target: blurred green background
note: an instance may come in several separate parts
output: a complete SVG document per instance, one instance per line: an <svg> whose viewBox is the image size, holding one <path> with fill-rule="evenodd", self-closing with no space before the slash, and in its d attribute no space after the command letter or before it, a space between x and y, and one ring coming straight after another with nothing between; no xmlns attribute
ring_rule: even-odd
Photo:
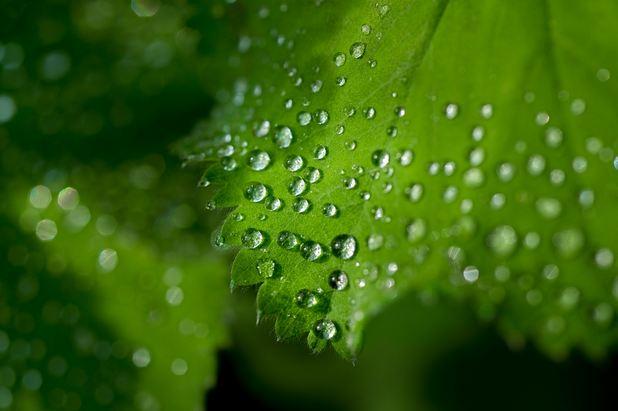
<svg viewBox="0 0 618 411"><path fill-rule="evenodd" d="M238 46L242 4L223 0L79 0L7 0L0 2L0 183L6 195L0 206L0 410L179 410L247 408L261 409L406 410L516 409L563 410L613 409L618 363L615 357L596 364L576 353L561 364L547 359L530 347L513 351L467 309L428 295L410 295L382 314L369 329L364 352L355 366L329 353L311 356L303 342L277 343L269 323L255 327L255 293L251 288L231 295L227 283L232 255L210 248L210 235L223 216L205 211L208 193L195 187L201 171L183 168L168 148L209 113L232 64L225 51Z"/></svg>

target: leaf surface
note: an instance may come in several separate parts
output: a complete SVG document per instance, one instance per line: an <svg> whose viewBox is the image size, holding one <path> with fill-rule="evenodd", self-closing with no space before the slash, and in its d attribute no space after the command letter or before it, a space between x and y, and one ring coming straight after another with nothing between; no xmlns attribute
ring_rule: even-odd
<svg viewBox="0 0 618 411"><path fill-rule="evenodd" d="M258 6L246 2L236 6L245 13L247 28L239 43L240 74L214 115L179 147L189 161L212 161L201 183L219 186L211 207L234 207L215 241L220 245L242 247L233 263L233 285L261 284L258 295L259 315L276 315L276 332L281 338L307 333L310 346L319 351L329 342L345 357L357 355L365 323L388 303L404 293L416 292L429 298L437 292L468 300L485 320L495 319L510 344L517 346L531 338L552 355L562 356L574 345L598 356L616 342L616 219L612 217L618 204L618 140L615 133L618 90L612 73L618 72L618 32L613 25L618 9L614 2L517 1L431 1L264 3Z"/></svg>

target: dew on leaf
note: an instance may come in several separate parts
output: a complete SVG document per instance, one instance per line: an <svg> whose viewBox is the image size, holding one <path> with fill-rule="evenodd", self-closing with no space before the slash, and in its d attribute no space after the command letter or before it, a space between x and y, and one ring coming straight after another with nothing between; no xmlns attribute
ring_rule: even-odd
<svg viewBox="0 0 618 411"><path fill-rule="evenodd" d="M469 283L473 283L477 281L479 277L479 270L477 267L473 266L468 266L464 268L463 273L462 272L465 281Z"/></svg>
<svg viewBox="0 0 618 411"><path fill-rule="evenodd" d="M583 234L579 229L571 228L558 232L553 236L552 240L558 254L566 258L571 258L578 254L584 244L584 238Z"/></svg>
<svg viewBox="0 0 618 411"><path fill-rule="evenodd" d="M480 112L482 117L486 119L490 119L493 115L493 106L490 104L485 104L481 106L481 108Z"/></svg>
<svg viewBox="0 0 618 411"><path fill-rule="evenodd" d="M365 52L366 48L366 44L362 42L357 42L352 44L349 51L351 56L356 59L358 59L362 58Z"/></svg>
<svg viewBox="0 0 618 411"><path fill-rule="evenodd" d="M247 162L250 168L256 171L260 171L266 169L269 165L271 161L271 157L267 152L260 150L253 150L248 154Z"/></svg>
<svg viewBox="0 0 618 411"><path fill-rule="evenodd" d="M276 264L274 260L267 258L263 259L257 260L256 267L257 271L259 275L263 278L271 278L274 276L276 269Z"/></svg>
<svg viewBox="0 0 618 411"><path fill-rule="evenodd" d="M418 218L409 223L406 227L406 231L407 237L410 242L417 242L425 237L427 230L426 222L422 219Z"/></svg>
<svg viewBox="0 0 618 411"><path fill-rule="evenodd" d="M553 198L543 197L537 200L536 204L536 208L540 215L547 219L553 219L559 216L562 210L562 206L559 200Z"/></svg>
<svg viewBox="0 0 618 411"><path fill-rule="evenodd" d="M376 111L374 107L367 107L363 112L365 116L366 119L371 119L375 118L376 114Z"/></svg>
<svg viewBox="0 0 618 411"><path fill-rule="evenodd" d="M273 140L279 148L288 148L294 140L294 136L292 131L289 127L285 126L280 126L276 131L274 137L273 135Z"/></svg>
<svg viewBox="0 0 618 411"><path fill-rule="evenodd" d="M255 136L261 138L261 137L265 137L270 131L270 122L267 120L263 120L255 125L253 129L253 132Z"/></svg>
<svg viewBox="0 0 618 411"><path fill-rule="evenodd" d="M517 235L514 229L510 226L506 225L501 225L503 226L496 227L490 234L488 238L488 247L497 255L503 257L509 256L511 254L515 251L517 244Z"/></svg>
<svg viewBox="0 0 618 411"><path fill-rule="evenodd" d="M307 213L309 210L310 212L311 204L308 199L302 198L298 198L294 200L292 207L295 212L300 213Z"/></svg>
<svg viewBox="0 0 618 411"><path fill-rule="evenodd" d="M424 188L422 184L418 183L415 183L406 188L405 193L407 194L408 198L411 202L416 203L420 201L422 197L424 192Z"/></svg>
<svg viewBox="0 0 618 411"><path fill-rule="evenodd" d="M300 247L300 252L302 257L309 261L314 262L320 261L322 259L326 256L326 250L324 246L314 241L309 240L302 243Z"/></svg>
<svg viewBox="0 0 618 411"><path fill-rule="evenodd" d="M613 265L614 261L614 256L612 251L607 248L603 248L598 250L595 254L594 258L595 262L599 268L605 269L609 268Z"/></svg>
<svg viewBox="0 0 618 411"><path fill-rule="evenodd" d="M322 109L318 109L314 114L314 118L317 124L322 125L324 125L328 123L329 119L329 114L326 110Z"/></svg>
<svg viewBox="0 0 618 411"><path fill-rule="evenodd" d="M373 152L371 159L373 164L378 167L383 168L387 167L390 161L390 154L387 152L383 150L377 150Z"/></svg>
<svg viewBox="0 0 618 411"><path fill-rule="evenodd" d="M463 180L465 185L471 188L476 188L481 186L484 182L484 175L482 170L478 168L471 168L466 171L463 176Z"/></svg>
<svg viewBox="0 0 618 411"><path fill-rule="evenodd" d="M40 240L44 242L51 241L57 236L58 232L57 225L53 220L47 219L43 219L37 223L35 230L35 234Z"/></svg>
<svg viewBox="0 0 618 411"><path fill-rule="evenodd" d="M281 210L284 204L282 200L279 198L275 197L271 197L267 199L265 203L266 207L269 211L277 211Z"/></svg>
<svg viewBox="0 0 618 411"><path fill-rule="evenodd" d="M292 250L296 249L299 245L301 240L300 240L299 236L291 232L287 231L283 231L279 233L277 240L278 245L287 250Z"/></svg>
<svg viewBox="0 0 618 411"><path fill-rule="evenodd" d="M384 237L380 234L372 234L367 237L367 248L371 251L375 251L383 247L384 241Z"/></svg>
<svg viewBox="0 0 618 411"><path fill-rule="evenodd" d="M456 118L459 112L459 106L454 103L450 103L445 106L444 111L445 115L447 119L451 120Z"/></svg>
<svg viewBox="0 0 618 411"><path fill-rule="evenodd" d="M309 187L309 186L306 180L301 177L295 176L288 185L288 189L289 193L295 196L297 196L301 195L306 192Z"/></svg>
<svg viewBox="0 0 618 411"><path fill-rule="evenodd" d="M318 145L314 150L314 158L318 160L320 160L325 159L328 154L328 148L322 145Z"/></svg>
<svg viewBox="0 0 618 411"><path fill-rule="evenodd" d="M315 335L319 338L326 340L331 340L336 337L337 333L337 327L333 321L327 319L324 319L317 321L313 328Z"/></svg>
<svg viewBox="0 0 618 411"><path fill-rule="evenodd" d="M52 196L51 192L47 186L41 185L37 185L30 190L29 197L30 204L34 207L38 209L44 209L48 207L52 200Z"/></svg>
<svg viewBox="0 0 618 411"><path fill-rule="evenodd" d="M266 240L266 235L263 231L252 228L248 228L243 234L241 238L242 244L246 247L251 249L255 249L260 247L265 244Z"/></svg>
<svg viewBox="0 0 618 411"><path fill-rule="evenodd" d="M264 184L256 182L250 183L245 189L244 194L245 198L250 201L256 203L264 201L268 194L268 190Z"/></svg>
<svg viewBox="0 0 618 411"><path fill-rule="evenodd" d="M313 167L308 167L304 174L304 176L310 184L311 183L317 183L322 178L322 174L321 170Z"/></svg>
<svg viewBox="0 0 618 411"><path fill-rule="evenodd" d="M298 113L297 118L297 122L302 126L306 126L310 123L312 118L310 113L305 111L302 111Z"/></svg>
<svg viewBox="0 0 618 411"><path fill-rule="evenodd" d="M344 260L349 260L355 256L358 250L358 244L356 238L350 235L346 234L342 234L335 237L331 242L331 247L333 255Z"/></svg>
<svg viewBox="0 0 618 411"><path fill-rule="evenodd" d="M348 284L348 277L347 273L341 270L335 270L329 274L328 279L329 286L334 290L341 291L347 288Z"/></svg>
<svg viewBox="0 0 618 411"><path fill-rule="evenodd" d="M339 212L338 208L333 204L332 203L328 203L323 206L322 210L323 214L324 215L328 217L337 217Z"/></svg>
<svg viewBox="0 0 618 411"><path fill-rule="evenodd" d="M528 161L527 169L530 174L534 176L540 175L544 171L546 163L545 158L540 155L531 155Z"/></svg>
<svg viewBox="0 0 618 411"><path fill-rule="evenodd" d="M337 67L340 67L344 65L346 61L346 57L344 53L340 52L339 52L334 55L333 60L334 62Z"/></svg>
<svg viewBox="0 0 618 411"><path fill-rule="evenodd" d="M294 298L296 305L302 308L311 308L316 306L319 302L319 298L317 294L310 290L306 289L299 290Z"/></svg>
<svg viewBox="0 0 618 411"><path fill-rule="evenodd" d="M302 156L297 155L293 155L291 156L290 156L286 159L284 164L286 169L292 172L295 172L300 170L304 167L305 163L305 161Z"/></svg>

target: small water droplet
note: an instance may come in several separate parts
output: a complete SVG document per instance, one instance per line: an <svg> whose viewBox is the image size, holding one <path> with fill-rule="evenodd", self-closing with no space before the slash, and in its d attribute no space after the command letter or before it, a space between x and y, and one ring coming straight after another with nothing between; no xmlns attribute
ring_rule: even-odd
<svg viewBox="0 0 618 411"><path fill-rule="evenodd" d="M352 44L349 51L351 56L357 59L358 59L362 58L365 52L366 48L366 44L362 42L357 42Z"/></svg>
<svg viewBox="0 0 618 411"><path fill-rule="evenodd" d="M243 245L248 248L252 249L256 249L265 244L266 240L266 234L262 231L252 228L248 228L243 234L241 240Z"/></svg>
<svg viewBox="0 0 618 411"><path fill-rule="evenodd" d="M255 182L253 183L249 183L244 192L245 198L250 201L256 203L264 201L268 194L268 189L261 183Z"/></svg>
<svg viewBox="0 0 618 411"><path fill-rule="evenodd" d="M455 119L457 116L459 112L459 108L457 104L454 103L450 103L446 105L444 110L446 118L450 120Z"/></svg>
<svg viewBox="0 0 618 411"><path fill-rule="evenodd" d="M271 161L271 157L267 152L259 150L253 150L248 154L247 162L250 168L256 171L260 171L266 169L269 165Z"/></svg>
<svg viewBox="0 0 618 411"><path fill-rule="evenodd" d="M333 321L327 319L323 319L316 322L314 326L313 330L317 337L326 340L331 340L336 337L337 333L337 327Z"/></svg>
<svg viewBox="0 0 618 411"><path fill-rule="evenodd" d="M347 288L348 284L348 274L341 270L335 270L329 274L328 278L328 282L331 288L338 291L341 291Z"/></svg>
<svg viewBox="0 0 618 411"><path fill-rule="evenodd" d="M348 260L354 257L358 250L358 244L356 238L350 235L346 234L342 234L337 236L333 239L331 243L331 247L332 251L335 256L344 260Z"/></svg>

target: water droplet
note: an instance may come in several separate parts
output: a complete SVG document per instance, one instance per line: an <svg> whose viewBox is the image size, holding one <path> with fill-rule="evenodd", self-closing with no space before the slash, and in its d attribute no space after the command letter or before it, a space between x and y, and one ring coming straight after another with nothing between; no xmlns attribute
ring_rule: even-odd
<svg viewBox="0 0 618 411"><path fill-rule="evenodd" d="M269 258L265 258L257 261L256 265L256 269L259 275L263 278L272 278L276 271L277 266L275 261Z"/></svg>
<svg viewBox="0 0 618 411"><path fill-rule="evenodd" d="M348 284L348 274L343 271L339 270L335 270L329 274L328 278L328 282L331 288L338 291L341 291L347 288Z"/></svg>
<svg viewBox="0 0 618 411"><path fill-rule="evenodd" d="M476 188L481 186L484 182L484 175L482 170L478 168L471 168L465 172L463 176L463 180L465 185L471 188Z"/></svg>
<svg viewBox="0 0 618 411"><path fill-rule="evenodd" d="M289 127L285 126L280 126L276 131L274 137L273 135L273 140L279 148L288 148L291 144L293 142L294 136L292 131Z"/></svg>
<svg viewBox="0 0 618 411"><path fill-rule="evenodd" d="M579 253L584 244L584 237L582 232L577 229L573 228L561 231L555 234L553 238L553 243L557 251L562 257L569 258L573 257Z"/></svg>
<svg viewBox="0 0 618 411"><path fill-rule="evenodd" d="M597 79L602 82L604 82L608 81L611 77L611 75L610 71L604 68L602 68L597 71Z"/></svg>
<svg viewBox="0 0 618 411"><path fill-rule="evenodd" d="M321 80L316 80L316 81L312 83L310 87L312 92L314 93L318 93L321 90L323 83Z"/></svg>
<svg viewBox="0 0 618 411"><path fill-rule="evenodd" d="M513 253L517 245L517 235L514 229L510 226L506 225L502 225L495 228L490 234L488 238L488 246L497 256L505 257Z"/></svg>
<svg viewBox="0 0 618 411"><path fill-rule="evenodd" d="M293 250L299 246L300 242L300 238L295 234L291 232L287 231L283 231L279 233L277 241L278 245L287 250Z"/></svg>
<svg viewBox="0 0 618 411"><path fill-rule="evenodd" d="M369 107L364 110L364 114L366 119L371 119L375 118L376 114L376 111L374 107Z"/></svg>
<svg viewBox="0 0 618 411"><path fill-rule="evenodd" d="M310 240L309 240L302 243L300 247L300 252L302 257L309 261L314 262L318 261L322 259L326 256L326 252L325 247L318 243Z"/></svg>
<svg viewBox="0 0 618 411"><path fill-rule="evenodd" d="M556 199L543 197L538 199L536 203L536 208L540 215L545 218L549 219L553 219L559 216L562 210L562 206L560 202Z"/></svg>
<svg viewBox="0 0 618 411"><path fill-rule="evenodd" d="M420 201L422 197L424 192L424 188L422 184L418 183L415 183L406 188L405 192L407 195L410 201L415 203Z"/></svg>
<svg viewBox="0 0 618 411"><path fill-rule="evenodd" d="M244 192L245 198L250 201L256 203L261 202L267 197L268 193L268 189L261 183L255 182L253 183L249 183Z"/></svg>
<svg viewBox="0 0 618 411"><path fill-rule="evenodd" d="M299 198L295 199L293 204L292 206L293 210L299 213L306 213L310 210L311 206L311 204L307 199L303 198Z"/></svg>
<svg viewBox="0 0 618 411"><path fill-rule="evenodd" d="M248 248L252 249L256 249L265 244L266 240L266 234L259 230L252 228L248 228L243 234L241 240L243 245Z"/></svg>
<svg viewBox="0 0 618 411"><path fill-rule="evenodd" d="M614 261L614 255L612 251L606 248L602 248L596 252L595 257L595 262L598 267L604 269L609 268L613 265Z"/></svg>
<svg viewBox="0 0 618 411"><path fill-rule="evenodd" d="M266 208L270 211L278 211L282 208L284 204L282 200L279 198L275 197L271 197L266 200Z"/></svg>
<svg viewBox="0 0 618 411"><path fill-rule="evenodd" d="M337 333L337 327L333 321L327 319L323 319L318 321L314 326L313 330L317 337L326 340L331 340L336 337Z"/></svg>
<svg viewBox="0 0 618 411"><path fill-rule="evenodd" d="M297 305L302 308L310 308L314 307L319 304L319 299L317 294L307 289L299 290L294 299Z"/></svg>
<svg viewBox="0 0 618 411"><path fill-rule="evenodd" d="M493 115L493 106L490 104L485 104L481 106L481 108L480 112L482 117L486 119L490 119Z"/></svg>
<svg viewBox="0 0 618 411"><path fill-rule="evenodd" d="M327 157L328 153L328 148L322 145L317 145L314 151L314 158L318 160L321 160Z"/></svg>
<svg viewBox="0 0 618 411"><path fill-rule="evenodd" d="M29 197L30 204L34 207L38 209L44 209L48 207L52 200L52 195L50 190L47 186L39 185L32 188L30 192Z"/></svg>
<svg viewBox="0 0 618 411"><path fill-rule="evenodd" d="M46 242L51 241L57 236L58 230L56 224L53 220L47 219L43 219L36 224L35 233L39 240Z"/></svg>
<svg viewBox="0 0 618 411"><path fill-rule="evenodd" d="M254 150L249 153L248 157L247 162L250 168L256 171L260 171L266 169L269 165L271 161L270 155L267 152L259 150Z"/></svg>
<svg viewBox="0 0 618 411"><path fill-rule="evenodd" d="M373 152L372 157L372 163L376 166L382 168L383 168L387 167L390 161L390 154L387 152L383 150L377 150Z"/></svg>
<svg viewBox="0 0 618 411"><path fill-rule="evenodd" d="M369 35L371 32L371 26L367 24L363 24L361 27L361 32L366 35Z"/></svg>
<svg viewBox="0 0 618 411"><path fill-rule="evenodd" d="M69 211L74 209L78 206L79 202L79 195L78 191L74 188L70 187L66 187L59 192L57 200L58 205L65 211Z"/></svg>
<svg viewBox="0 0 618 411"><path fill-rule="evenodd" d="M109 272L113 271L116 267L118 263L118 254L116 250L109 248L103 250L99 253L98 260L98 264L101 269L105 272Z"/></svg>
<svg viewBox="0 0 618 411"><path fill-rule="evenodd" d="M333 60L334 62L337 67L340 67L344 65L346 61L346 57L344 53L340 52L339 52L334 55Z"/></svg>
<svg viewBox="0 0 618 411"><path fill-rule="evenodd" d="M468 266L464 268L463 273L464 280L468 282L469 283L473 283L477 281L479 277L479 271L477 267L473 266Z"/></svg>
<svg viewBox="0 0 618 411"><path fill-rule="evenodd" d="M424 238L426 234L427 228L426 224L424 220L419 218L414 220L406 226L406 231L408 240L412 242L416 242Z"/></svg>
<svg viewBox="0 0 618 411"><path fill-rule="evenodd" d="M383 248L382 247L384 243L384 237L380 234L372 234L367 237L367 246L369 250L374 251L379 250L377 249Z"/></svg>
<svg viewBox="0 0 618 411"><path fill-rule="evenodd" d="M255 125L253 131L254 135L259 138L264 137L270 132L270 122L267 120L263 120Z"/></svg>
<svg viewBox="0 0 618 411"><path fill-rule="evenodd" d="M459 113L459 109L458 105L453 103L450 103L446 105L444 110L446 118L450 120L455 119Z"/></svg>
<svg viewBox="0 0 618 411"><path fill-rule="evenodd" d="M343 180L344 187L349 190L356 188L358 184L358 180L357 179L352 177L348 177Z"/></svg>
<svg viewBox="0 0 618 411"><path fill-rule="evenodd" d="M324 125L328 123L329 119L329 114L326 110L322 109L318 109L314 114L314 117L317 124L322 125Z"/></svg>
<svg viewBox="0 0 618 411"><path fill-rule="evenodd" d="M539 155L531 155L528 161L527 169L530 174L534 176L540 175L544 171L546 162L543 156Z"/></svg>
<svg viewBox="0 0 618 411"><path fill-rule="evenodd" d="M289 184L288 186L288 190L292 195L297 196L301 195L306 192L309 187L308 183L301 177L295 176Z"/></svg>
<svg viewBox="0 0 618 411"><path fill-rule="evenodd" d="M298 113L297 118L299 125L304 126L310 124L312 118L310 113L305 111L302 111Z"/></svg>
<svg viewBox="0 0 618 411"><path fill-rule="evenodd" d="M554 148L560 146L563 140L563 132L559 128L553 127L549 127L545 133L545 142L547 146Z"/></svg>
<svg viewBox="0 0 618 411"><path fill-rule="evenodd" d="M342 234L337 236L333 239L331 243L331 247L332 251L335 256L344 260L348 260L354 257L357 252L357 240L353 236L346 234Z"/></svg>
<svg viewBox="0 0 618 411"><path fill-rule="evenodd" d="M313 167L308 167L304 174L304 175L307 180L310 183L317 183L322 178L322 174L321 170Z"/></svg>
<svg viewBox="0 0 618 411"><path fill-rule="evenodd" d="M500 180L504 182L508 182L512 180L514 176L515 172L515 169L513 165L509 163L502 163L498 168L497 170L497 174Z"/></svg>
<svg viewBox="0 0 618 411"><path fill-rule="evenodd" d="M414 158L414 154L412 150L402 150L399 154L399 161L400 165L405 166L407 166L411 164Z"/></svg>
<svg viewBox="0 0 618 411"><path fill-rule="evenodd" d="M330 217L337 217L339 212L337 207L334 204L328 203L323 206L322 211L325 216Z"/></svg>
<svg viewBox="0 0 618 411"><path fill-rule="evenodd" d="M355 59L359 59L362 58L365 52L366 48L366 44L362 42L355 42L357 43L353 43L349 51L351 56L352 55Z"/></svg>
<svg viewBox="0 0 618 411"><path fill-rule="evenodd" d="M305 161L302 156L296 155L292 155L287 158L285 162L285 167L288 171L295 172L300 170L304 167L305 163Z"/></svg>

